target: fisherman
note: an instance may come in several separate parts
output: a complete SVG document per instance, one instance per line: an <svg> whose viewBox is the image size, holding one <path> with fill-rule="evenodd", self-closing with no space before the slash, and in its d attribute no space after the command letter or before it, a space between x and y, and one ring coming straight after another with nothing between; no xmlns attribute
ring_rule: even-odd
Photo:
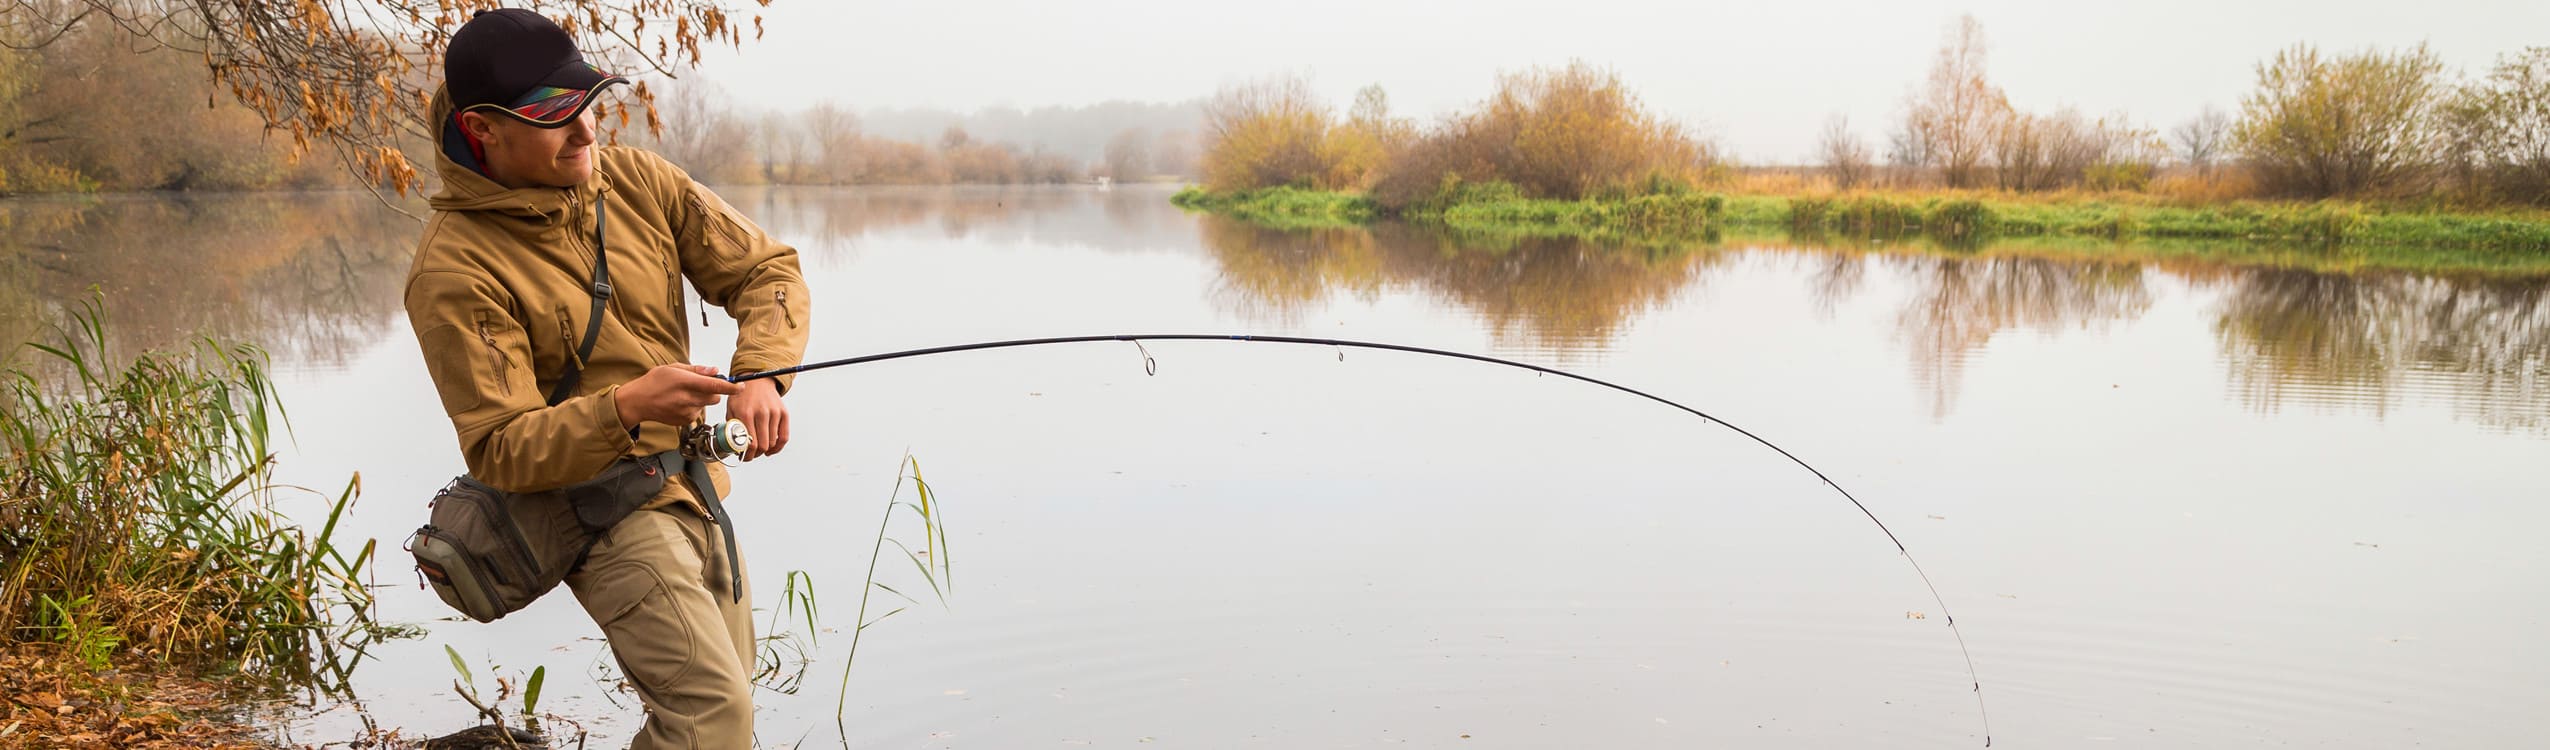
<svg viewBox="0 0 2550 750"><path fill-rule="evenodd" d="M690 364L683 278L739 323L730 372L741 374L798 365L809 334L809 297L796 254L662 157L639 149L596 145L594 103L608 87L626 82L587 63L566 31L536 12L507 9L479 13L453 34L445 54L444 81L431 106L441 184L406 284L406 309L472 477L505 492L540 492L588 480L625 457L661 456L721 398L728 418L744 422L754 439L742 459L778 453L788 444L787 376L730 383L714 367ZM752 743L754 640L743 567L718 498L730 488L724 466L711 463L704 474L715 493L704 499L689 481L671 481L602 534L566 585L601 629L648 712L632 748L746 748ZM563 380L574 383L553 403L550 396Z"/></svg>

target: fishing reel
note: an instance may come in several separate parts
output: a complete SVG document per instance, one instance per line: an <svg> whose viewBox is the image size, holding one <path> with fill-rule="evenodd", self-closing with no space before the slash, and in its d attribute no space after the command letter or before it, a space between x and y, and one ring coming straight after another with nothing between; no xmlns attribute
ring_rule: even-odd
<svg viewBox="0 0 2550 750"><path fill-rule="evenodd" d="M696 423L685 429L680 439L680 451L684 456L695 460L722 461L744 454L752 444L752 437L742 421L730 419L718 424Z"/></svg>

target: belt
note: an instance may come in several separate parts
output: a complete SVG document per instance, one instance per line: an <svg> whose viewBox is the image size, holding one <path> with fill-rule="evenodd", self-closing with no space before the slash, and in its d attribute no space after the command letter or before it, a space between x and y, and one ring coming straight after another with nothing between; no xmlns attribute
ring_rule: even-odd
<svg viewBox="0 0 2550 750"><path fill-rule="evenodd" d="M677 451L667 451L656 455L668 477L678 475L687 477L695 493L709 512L712 523L720 527L725 548L730 594L735 601L741 602L740 560L731 521L721 501L707 469L707 462L687 458Z"/></svg>

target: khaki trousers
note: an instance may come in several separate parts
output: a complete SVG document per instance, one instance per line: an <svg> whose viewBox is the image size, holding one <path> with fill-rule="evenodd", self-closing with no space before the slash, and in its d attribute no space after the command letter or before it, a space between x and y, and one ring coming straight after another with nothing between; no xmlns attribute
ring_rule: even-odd
<svg viewBox="0 0 2550 750"><path fill-rule="evenodd" d="M648 715L630 748L752 748L754 647L748 590L740 603L729 593L722 533L698 512L680 504L635 512L612 528L592 550L583 568L565 581L605 635L623 672L634 684Z"/></svg>

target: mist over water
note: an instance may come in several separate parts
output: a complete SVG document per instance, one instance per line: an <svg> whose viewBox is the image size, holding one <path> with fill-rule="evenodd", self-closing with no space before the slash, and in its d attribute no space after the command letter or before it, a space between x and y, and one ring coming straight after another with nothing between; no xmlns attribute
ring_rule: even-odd
<svg viewBox="0 0 2550 750"><path fill-rule="evenodd" d="M2550 433L2550 322L2541 279L2333 273L2187 262L2084 262L1997 251L1878 253L1763 240L1665 251L1526 238L1488 246L1400 225L1293 233L1178 212L1158 189L773 188L725 190L730 202L800 248L817 302L812 359L990 339L1129 332L1261 333L1377 340L1503 356L1578 371L1690 403L1789 448L1859 495L1921 560L1958 618L1984 687L1997 746L2520 746L2548 729L2541 588L2550 558L2523 533L2550 519L2536 465ZM837 746L832 713L868 546L906 450L919 459L947 509L956 582L949 608L915 607L865 633L845 716L851 746L1493 747L1980 746L1982 724L1944 614L1879 531L1811 476L1729 431L1598 388L1475 364L1323 347L1160 342L947 355L806 375L788 398L798 427L788 454L738 468L735 511L759 607L776 608L789 570L813 576L823 617L799 694L761 696L762 745ZM295 436L280 478L325 488L360 470L366 494L346 522L356 538L378 537L382 619L425 624L427 637L377 646L355 682L379 722L434 734L469 724L442 647L497 675L549 668L544 707L579 719L608 747L636 725L635 697L581 677L609 671L594 626L562 595L491 625L451 621L396 550L434 488L462 467L397 300L416 225L351 193L12 205L1 300L14 336L49 306L102 286L125 347L162 346L204 329L271 349ZM350 707L279 719L294 742L344 742L360 731ZM717 314L695 334L695 361L724 362L734 327Z"/></svg>

